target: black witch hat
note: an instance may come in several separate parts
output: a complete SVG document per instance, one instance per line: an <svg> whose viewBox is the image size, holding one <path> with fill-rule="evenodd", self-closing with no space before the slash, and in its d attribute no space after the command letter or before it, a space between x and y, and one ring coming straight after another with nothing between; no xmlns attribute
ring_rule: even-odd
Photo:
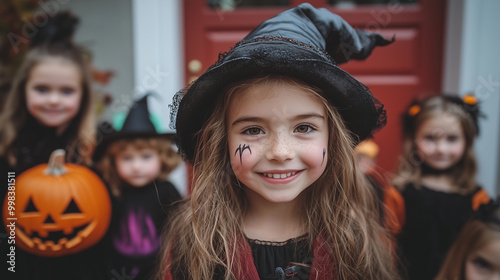
<svg viewBox="0 0 500 280"><path fill-rule="evenodd" d="M104 123L99 126L104 129L98 131L108 131L102 134L102 140L96 148L93 158L94 161L98 161L103 155L109 145L114 141L126 138L136 138L159 137L173 138L173 135L168 133L159 133L160 128L156 127L151 119L151 116L148 107L147 98L152 93L148 93L134 103L130 109L122 125L115 123L115 127L108 123Z"/></svg>
<svg viewBox="0 0 500 280"><path fill-rule="evenodd" d="M58 13L52 17L50 17L45 25L39 28L30 41L30 46L33 47L45 44L72 44L72 39L76 30L79 20L76 16L69 11L65 11Z"/></svg>
<svg viewBox="0 0 500 280"><path fill-rule="evenodd" d="M273 74L291 76L321 89L324 97L339 111L355 140L363 140L385 125L386 117L382 104L372 96L369 89L335 64L355 59L365 59L376 46L389 45L393 40L387 40L378 34L354 29L339 16L324 9L317 9L309 4L303 4L284 12L262 23L237 44L227 53L221 54L218 61L189 86L174 96L171 114L172 127L177 130L177 143L186 160L193 160L194 150L198 141L196 135L214 109L217 97L227 85L242 79Z"/></svg>

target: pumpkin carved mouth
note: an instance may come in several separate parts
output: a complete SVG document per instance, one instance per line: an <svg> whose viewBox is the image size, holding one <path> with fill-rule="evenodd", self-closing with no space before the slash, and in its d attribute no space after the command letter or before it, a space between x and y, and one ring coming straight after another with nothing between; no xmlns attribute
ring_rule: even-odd
<svg viewBox="0 0 500 280"><path fill-rule="evenodd" d="M51 231L47 231L47 234L48 233L46 237L42 237L38 232L34 231L33 231L31 235L28 235L22 226L18 225L19 229L26 235L33 239L36 238L40 239L43 242L51 241L55 244L58 244L64 237L68 241L72 240L74 238L78 235L79 232L83 231L86 227L90 225L90 222L78 227L74 228L72 233L68 234L64 234L63 230Z"/></svg>
<svg viewBox="0 0 500 280"><path fill-rule="evenodd" d="M47 237L42 237L38 232L34 231L28 235L23 227L18 225L16 229L19 235L19 238L30 248L36 248L42 252L61 252L64 250L70 249L79 245L83 242L96 227L96 221L92 221L81 226L74 228L72 233L68 234L64 234L63 230L59 230L47 231Z"/></svg>

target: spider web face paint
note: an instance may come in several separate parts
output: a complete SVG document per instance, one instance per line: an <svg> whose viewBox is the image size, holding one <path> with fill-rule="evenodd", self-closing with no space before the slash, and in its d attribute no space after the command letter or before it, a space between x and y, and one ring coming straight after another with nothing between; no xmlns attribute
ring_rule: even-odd
<svg viewBox="0 0 500 280"><path fill-rule="evenodd" d="M249 150L250 154L252 154L250 147L245 144L244 143L242 148L241 143L238 148L235 151L234 155L236 156L236 155L239 151L240 159L240 164L242 164L242 156L243 152L247 149Z"/></svg>

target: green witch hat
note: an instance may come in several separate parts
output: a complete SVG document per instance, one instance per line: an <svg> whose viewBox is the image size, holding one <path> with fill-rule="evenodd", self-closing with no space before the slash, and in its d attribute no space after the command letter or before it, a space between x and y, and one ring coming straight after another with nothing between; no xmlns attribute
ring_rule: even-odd
<svg viewBox="0 0 500 280"><path fill-rule="evenodd" d="M128 114L123 113L118 113L113 116L113 124L107 123L101 123L99 131L108 131L108 133L100 133L102 141L97 146L93 158L94 161L98 161L103 155L109 145L115 141L123 139L158 137L165 137L173 140L173 135L169 133L162 133L161 122L158 116L150 114L147 101L148 96L153 95L153 93L147 93L135 102L128 112Z"/></svg>

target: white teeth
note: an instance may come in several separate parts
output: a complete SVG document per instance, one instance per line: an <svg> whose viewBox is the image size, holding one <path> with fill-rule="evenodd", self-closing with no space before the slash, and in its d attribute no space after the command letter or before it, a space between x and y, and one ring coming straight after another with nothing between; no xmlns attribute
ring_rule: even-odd
<svg viewBox="0 0 500 280"><path fill-rule="evenodd" d="M265 173L261 173L265 176L270 178L279 179L283 179L291 176L297 173L298 172L291 172L289 173L275 174Z"/></svg>

